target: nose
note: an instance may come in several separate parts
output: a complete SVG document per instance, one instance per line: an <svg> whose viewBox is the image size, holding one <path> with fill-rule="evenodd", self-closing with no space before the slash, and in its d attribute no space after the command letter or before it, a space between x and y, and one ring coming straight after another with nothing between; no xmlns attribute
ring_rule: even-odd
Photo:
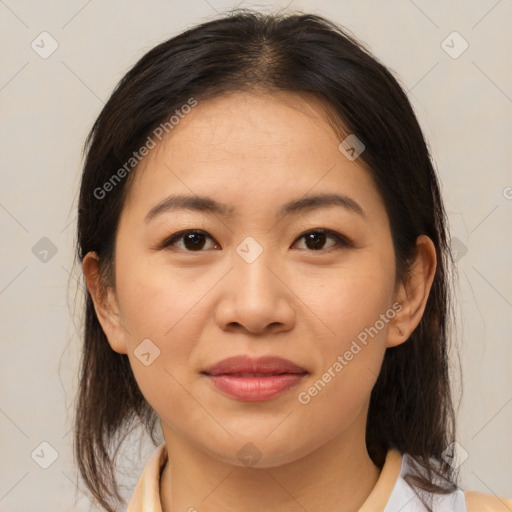
<svg viewBox="0 0 512 512"><path fill-rule="evenodd" d="M296 312L293 306L293 293L286 284L286 278L275 261L271 261L264 252L255 261L249 262L235 254L233 260L233 267L222 283L221 296L215 312L217 324L224 330L231 331L245 331L252 334L275 333L291 329L295 321Z"/></svg>

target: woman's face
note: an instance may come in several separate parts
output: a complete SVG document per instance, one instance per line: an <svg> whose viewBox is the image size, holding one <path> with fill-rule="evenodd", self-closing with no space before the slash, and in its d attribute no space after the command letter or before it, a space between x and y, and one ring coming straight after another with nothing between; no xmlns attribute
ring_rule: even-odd
<svg viewBox="0 0 512 512"><path fill-rule="evenodd" d="M159 416L166 439L181 439L219 459L242 466L244 451L258 453L260 468L283 464L300 458L339 436L363 436L369 396L378 374L395 314L395 261L389 224L383 201L360 159L351 160L338 147L340 143L317 100L289 93L257 94L235 93L198 103L147 156L137 170L119 224L116 245L116 300L122 332L110 341L117 351L127 353L140 389ZM285 381L295 386L270 395L244 393L244 381L250 386L251 375L238 382L239 396L233 396L214 385L220 380L203 373L224 358L242 355L253 357L274 356L287 359L308 373ZM170 197L207 198L201 209L170 203L149 215L150 211ZM187 230L201 231L194 236L177 236L166 245L171 236ZM338 202L321 203L325 196L340 195ZM257 382L269 382L277 378L266 376ZM224 380L236 387L233 375ZM284 210L286 204L298 202L296 206Z"/></svg>

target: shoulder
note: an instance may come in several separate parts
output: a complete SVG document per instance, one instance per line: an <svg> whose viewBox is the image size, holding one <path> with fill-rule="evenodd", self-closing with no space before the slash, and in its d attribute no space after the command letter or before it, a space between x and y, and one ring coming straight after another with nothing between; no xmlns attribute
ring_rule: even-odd
<svg viewBox="0 0 512 512"><path fill-rule="evenodd" d="M414 463L413 458L407 454L402 454L402 466L399 479L396 484L395 489L397 496L402 492L404 496L404 504L410 503L420 508L411 508L411 510L426 510L418 503L415 502L417 492L428 499L433 498L436 504L434 510L456 512L512 512L512 499L500 496L473 491L464 490L457 486L457 489L448 494L426 493L417 489L414 492L405 480L406 476L411 474L415 475L422 474L422 468ZM395 508L391 507L390 510L400 510L400 508Z"/></svg>
<svg viewBox="0 0 512 512"><path fill-rule="evenodd" d="M472 491L464 491L468 512L512 512L512 500L498 496Z"/></svg>

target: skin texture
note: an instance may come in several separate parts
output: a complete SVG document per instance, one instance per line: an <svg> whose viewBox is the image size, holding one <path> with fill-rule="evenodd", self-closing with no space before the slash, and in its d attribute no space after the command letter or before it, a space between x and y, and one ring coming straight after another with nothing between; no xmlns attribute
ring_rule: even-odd
<svg viewBox="0 0 512 512"><path fill-rule="evenodd" d="M309 96L281 93L233 93L199 103L139 165L121 217L116 240L116 288L100 293L96 253L88 253L82 266L99 318L113 350L128 355L140 390L159 416L170 458L160 482L163 511L197 509L203 511L358 511L377 481L379 471L368 455L365 443L365 427L370 393L378 375L385 350L406 341L421 319L435 271L435 248L428 237L418 237L418 255L406 284L396 282L394 252L387 214L378 191L360 159L351 162L338 148L340 141L328 121L321 103ZM296 388L265 402L242 402L221 394L201 372L223 358L244 354L253 356L274 355L289 359L309 372ZM373 325L397 300L403 307L335 377L305 405L298 400L299 393L308 390L348 350L358 334ZM151 208L171 194L206 195L235 209L232 216L185 210L164 212L145 224L144 217ZM285 202L319 193L346 194L363 208L365 217L340 206L321 207L276 218L276 210ZM203 229L208 235L200 252L187 249L183 238L166 248L154 249L169 236L186 229ZM353 246L338 246L330 236L317 250L301 235L316 228L331 229L352 240ZM150 366L143 365L133 352L148 337L162 351ZM235 250L248 235L264 250L254 262L248 264ZM254 467L246 467L236 454L251 442L261 457Z"/></svg>

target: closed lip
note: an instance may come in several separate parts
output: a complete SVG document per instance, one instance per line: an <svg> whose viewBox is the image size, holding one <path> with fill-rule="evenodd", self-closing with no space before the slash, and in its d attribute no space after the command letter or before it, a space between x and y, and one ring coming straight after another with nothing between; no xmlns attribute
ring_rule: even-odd
<svg viewBox="0 0 512 512"><path fill-rule="evenodd" d="M240 355L227 358L206 369L202 373L212 376L223 375L252 376L266 376L286 374L304 374L308 373L305 369L289 360L275 356L266 356L255 358L245 355Z"/></svg>

